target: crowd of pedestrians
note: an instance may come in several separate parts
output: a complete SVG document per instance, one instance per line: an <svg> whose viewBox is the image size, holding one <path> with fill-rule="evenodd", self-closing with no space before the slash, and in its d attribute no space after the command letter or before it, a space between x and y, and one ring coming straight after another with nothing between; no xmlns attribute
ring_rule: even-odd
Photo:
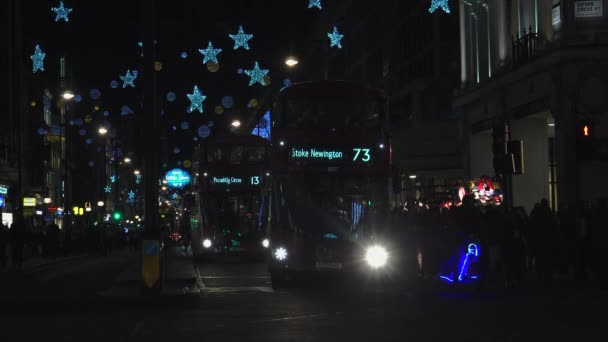
<svg viewBox="0 0 608 342"><path fill-rule="evenodd" d="M470 196L466 196L461 207L430 207L418 205L402 206L394 210L400 226L410 228L418 253L420 272L422 276L432 277L439 273L442 265L463 241L479 241L482 256L481 261L485 278L501 281L508 287L518 286L524 278L537 280L549 285L559 277L583 282L594 281L604 285L608 284L608 211L606 200L600 200L595 203L581 203L576 209L563 204L556 213L551 209L547 200L542 198L528 214L523 207L509 208L505 206L478 206L476 201Z"/></svg>
<svg viewBox="0 0 608 342"><path fill-rule="evenodd" d="M127 230L116 225L103 223L87 225L83 224L68 224L62 230L53 220L44 225L38 225L16 213L10 227L0 223L0 271L11 269L18 270L22 269L24 261L30 259L53 260L58 258L79 255L111 255L114 250L125 249L134 252L138 249L140 237L136 230Z"/></svg>

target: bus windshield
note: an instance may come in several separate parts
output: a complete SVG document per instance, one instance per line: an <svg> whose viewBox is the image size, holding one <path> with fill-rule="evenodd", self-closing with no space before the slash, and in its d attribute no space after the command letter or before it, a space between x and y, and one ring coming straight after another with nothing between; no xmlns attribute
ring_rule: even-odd
<svg viewBox="0 0 608 342"><path fill-rule="evenodd" d="M298 175L285 175L276 177L280 185L280 198L290 210L291 222L298 222L291 229L311 238L321 238L328 234L337 238L355 238L369 228L365 226L368 217L374 215L375 209L383 207L385 202L386 186L382 181L376 180L372 177L347 177L335 174L302 174Z"/></svg>
<svg viewBox="0 0 608 342"><path fill-rule="evenodd" d="M260 210L262 206L261 199L258 192L248 192L236 194L216 192L208 199L207 212L210 226L214 228L211 230L221 234L233 234L241 236L261 235L260 216Z"/></svg>
<svg viewBox="0 0 608 342"><path fill-rule="evenodd" d="M287 98L284 104L285 122L283 126L293 128L337 129L354 128L379 128L384 114L384 105L381 101L362 99L350 99L299 98Z"/></svg>

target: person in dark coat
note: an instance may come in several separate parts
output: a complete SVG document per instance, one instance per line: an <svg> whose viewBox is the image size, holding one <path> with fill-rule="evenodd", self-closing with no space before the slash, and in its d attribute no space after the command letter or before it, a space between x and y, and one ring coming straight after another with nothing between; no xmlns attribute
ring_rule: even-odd
<svg viewBox="0 0 608 342"><path fill-rule="evenodd" d="M26 225L25 221L23 217L19 212L14 215L15 219L11 227L11 232L10 230L12 244L13 254L13 261L14 267L18 270L22 269L23 258L23 254L26 237Z"/></svg>

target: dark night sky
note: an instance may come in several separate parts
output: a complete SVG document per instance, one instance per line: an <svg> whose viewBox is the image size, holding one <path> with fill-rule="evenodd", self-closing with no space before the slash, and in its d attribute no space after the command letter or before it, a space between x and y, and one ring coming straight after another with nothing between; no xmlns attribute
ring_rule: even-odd
<svg viewBox="0 0 608 342"><path fill-rule="evenodd" d="M223 1L160 0L158 43L159 60L163 61L163 70L159 73L160 91L163 96L161 104L170 122L178 126L178 131L171 135L170 144L181 147L185 152L194 145L193 138L199 125L212 119L222 125L221 118L212 111L223 95L233 95L242 102L238 104L248 113L245 105L249 98L260 97L269 89L261 86L248 87L248 76L235 73L238 68L250 69L256 59L261 67L269 69L272 82L281 82L284 77L282 62L292 47L296 53L306 51L307 45L302 40L308 35L309 27L317 22L320 16L319 11L307 8L308 0L278 1L227 0ZM59 55L66 54L70 86L85 99L74 108L75 115L84 116L96 104L110 111L113 124L120 124L119 108L126 103L137 110L141 92L141 83L134 89L112 89L109 82L116 79L122 85L118 76L128 69L141 69L140 49L136 43L143 38L140 6L147 1L85 1L65 0L65 6L73 8L69 23L54 21L54 14L50 9L60 1L23 0L22 4L23 12L23 49L28 72L31 67L30 57L36 43L47 53L45 64L46 71L31 78L28 97L36 99L45 87L56 87ZM219 54L220 70L216 73L208 72L197 49L206 47L210 39L216 48L224 50ZM191 92L195 83L208 98L204 103L204 115L197 112L188 115L185 111L189 103L185 95ZM237 31L239 25L243 25L245 32L254 34L249 50L233 50L233 42L227 35ZM91 88L99 88L103 94L101 100L96 102L90 100L87 95ZM163 97L169 90L177 93L177 101L170 103ZM179 130L179 122L188 120L191 128L187 131ZM182 51L188 52L188 60L179 58ZM178 159L190 159L187 154Z"/></svg>

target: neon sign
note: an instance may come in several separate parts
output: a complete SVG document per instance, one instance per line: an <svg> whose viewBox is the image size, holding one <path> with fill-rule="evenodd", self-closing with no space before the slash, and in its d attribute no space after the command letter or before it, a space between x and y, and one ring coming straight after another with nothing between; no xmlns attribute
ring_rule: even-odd
<svg viewBox="0 0 608 342"><path fill-rule="evenodd" d="M479 249L478 245L474 243L470 243L467 247L467 251L465 255L460 259L458 270L458 276L454 279L454 271L449 275L440 275L439 278L449 283L461 282L465 282L468 280L477 280L479 277L475 274L471 274L470 270L471 268L471 264L477 262L479 257Z"/></svg>
<svg viewBox="0 0 608 342"><path fill-rule="evenodd" d="M181 169L172 169L166 173L165 178L168 186L175 188L182 188L187 185L191 182L191 176L185 171Z"/></svg>
<svg viewBox="0 0 608 342"><path fill-rule="evenodd" d="M5 200L3 196L0 196L0 208L4 207L5 204Z"/></svg>
<svg viewBox="0 0 608 342"><path fill-rule="evenodd" d="M8 193L8 187L3 185L0 185L0 195L7 195Z"/></svg>
<svg viewBox="0 0 608 342"><path fill-rule="evenodd" d="M289 159L292 161L306 161L329 162L334 162L336 161L368 164L372 162L373 158L373 153L372 149L363 147L343 148L302 147L292 147L288 154Z"/></svg>

